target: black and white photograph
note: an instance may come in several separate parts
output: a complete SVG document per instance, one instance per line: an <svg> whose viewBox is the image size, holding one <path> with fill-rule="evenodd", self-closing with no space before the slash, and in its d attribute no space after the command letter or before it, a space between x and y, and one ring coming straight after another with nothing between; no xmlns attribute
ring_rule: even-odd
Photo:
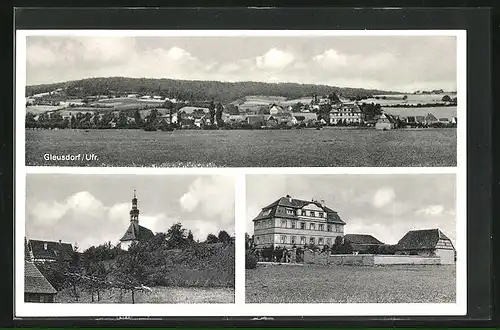
<svg viewBox="0 0 500 330"><path fill-rule="evenodd" d="M457 302L457 263L462 245L457 240L457 227L456 174L361 174L357 175L247 175L246 270L246 303L297 303L302 304L315 303L346 304L350 303L421 304L453 304Z"/></svg>
<svg viewBox="0 0 500 330"><path fill-rule="evenodd" d="M25 123L25 162L27 166L152 167L451 167L457 166L457 131L460 95L457 91L466 64L458 62L459 33L388 33L369 31L350 35L341 31L165 31L161 34L136 34L132 31L111 31L87 32L83 31L22 32L19 40L23 45L18 56L26 62L20 78L25 80L24 111L17 111L18 120Z"/></svg>
<svg viewBox="0 0 500 330"><path fill-rule="evenodd" d="M96 304L100 303L149 304L234 304L235 273L234 178L230 176L202 175L151 175L47 174L28 174L26 183L24 303Z"/></svg>

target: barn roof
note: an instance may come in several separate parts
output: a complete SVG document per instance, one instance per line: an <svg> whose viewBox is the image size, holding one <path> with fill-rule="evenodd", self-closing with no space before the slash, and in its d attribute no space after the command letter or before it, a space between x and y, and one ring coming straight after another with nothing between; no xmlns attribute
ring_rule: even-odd
<svg viewBox="0 0 500 330"><path fill-rule="evenodd" d="M396 245L396 250L411 250L430 249L434 249L440 239L450 240L441 230L437 229L426 229L422 230L412 230L405 234Z"/></svg>
<svg viewBox="0 0 500 330"><path fill-rule="evenodd" d="M34 259L42 259L55 260L61 257L65 261L71 261L73 256L73 248L71 244L67 243L49 241L35 240L29 240L28 243L29 250L31 251Z"/></svg>
<svg viewBox="0 0 500 330"><path fill-rule="evenodd" d="M120 240L121 241L127 241L136 240L140 241L147 240L153 237L154 235L152 231L151 230L136 223L131 223L123 236Z"/></svg>
<svg viewBox="0 0 500 330"><path fill-rule="evenodd" d="M382 245L383 245L383 243L371 235L365 234L346 234L344 237L345 240L348 241L353 244Z"/></svg>
<svg viewBox="0 0 500 330"><path fill-rule="evenodd" d="M24 289L25 293L54 294L58 292L49 282L32 262L25 261L25 269L24 276L25 282Z"/></svg>

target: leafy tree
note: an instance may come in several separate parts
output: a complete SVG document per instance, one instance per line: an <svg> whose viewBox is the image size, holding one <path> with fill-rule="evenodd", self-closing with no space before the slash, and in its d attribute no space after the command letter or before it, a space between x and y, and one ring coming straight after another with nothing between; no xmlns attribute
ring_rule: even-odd
<svg viewBox="0 0 500 330"><path fill-rule="evenodd" d="M134 115L134 119L137 127L142 127L143 124L141 116L139 110L135 110Z"/></svg>
<svg viewBox="0 0 500 330"><path fill-rule="evenodd" d="M238 115L239 113L239 108L232 104L228 104L226 107L227 112L231 115Z"/></svg>
<svg viewBox="0 0 500 330"><path fill-rule="evenodd" d="M328 96L328 100L329 99L331 103L339 103L340 101L339 97L338 96L335 92L331 92Z"/></svg>
<svg viewBox="0 0 500 330"><path fill-rule="evenodd" d="M224 109L221 103L219 102L218 101L216 108L216 120L218 128L223 126L223 122L222 117L223 109Z"/></svg>
<svg viewBox="0 0 500 330"><path fill-rule="evenodd" d="M172 117L174 109L174 105L170 100L166 100L163 105L167 110L169 114L169 125L172 125Z"/></svg>
<svg viewBox="0 0 500 330"><path fill-rule="evenodd" d="M270 114L270 110L269 107L263 106L261 107L260 108L258 112L258 114L264 115L266 114Z"/></svg>
<svg viewBox="0 0 500 330"><path fill-rule="evenodd" d="M194 242L194 238L193 234L191 230L188 231L187 239L188 243L192 243Z"/></svg>
<svg viewBox="0 0 500 330"><path fill-rule="evenodd" d="M186 229L182 228L182 227L181 223L176 223L169 228L166 234L167 243L170 248L179 248L185 246L187 237Z"/></svg>
<svg viewBox="0 0 500 330"><path fill-rule="evenodd" d="M25 118L25 127L28 128L35 128L37 124L36 119L35 121L35 116L33 113L27 112Z"/></svg>
<svg viewBox="0 0 500 330"><path fill-rule="evenodd" d="M216 113L215 106L213 99L210 103L208 109L209 107L210 123L211 124L213 124L214 123L215 111Z"/></svg>
<svg viewBox="0 0 500 330"><path fill-rule="evenodd" d="M226 231L222 230L220 230L218 236L218 240L219 242L228 243L232 241L231 237Z"/></svg>
<svg viewBox="0 0 500 330"><path fill-rule="evenodd" d="M119 112L119 113L117 125L117 128L123 128L127 127L128 123L126 114L122 111Z"/></svg>
<svg viewBox="0 0 500 330"><path fill-rule="evenodd" d="M206 243L210 243L209 244L220 242L218 240L218 237L213 234L208 234L206 239Z"/></svg>
<svg viewBox="0 0 500 330"><path fill-rule="evenodd" d="M245 269L255 269L257 266L257 258L254 251L248 250L247 250L245 254Z"/></svg>
<svg viewBox="0 0 500 330"><path fill-rule="evenodd" d="M451 102L452 100L452 99L449 95L445 95L442 97L442 101L445 102Z"/></svg>

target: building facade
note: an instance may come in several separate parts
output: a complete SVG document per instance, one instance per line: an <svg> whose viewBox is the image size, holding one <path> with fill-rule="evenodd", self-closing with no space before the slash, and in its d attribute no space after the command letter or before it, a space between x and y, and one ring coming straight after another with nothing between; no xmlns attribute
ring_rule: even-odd
<svg viewBox="0 0 500 330"><path fill-rule="evenodd" d="M130 211L130 224L127 230L123 236L120 240L120 249L127 251L133 243L136 243L140 241L145 241L150 239L154 236L153 232L149 229L145 227L139 225L139 215L138 202L135 190L134 191L134 195L132 201L132 208Z"/></svg>
<svg viewBox="0 0 500 330"><path fill-rule="evenodd" d="M313 244L317 246L333 245L337 236L343 237L345 223L336 212L328 207L321 201L310 201L295 199L288 195L263 208L257 217L253 219L254 229L254 243L256 248L259 249L266 247L284 247L289 248Z"/></svg>
<svg viewBox="0 0 500 330"><path fill-rule="evenodd" d="M332 106L332 110L330 112L330 124L335 125L340 124L338 123L349 124L354 123L359 124L363 121L362 112L358 104L356 103L345 103L341 104Z"/></svg>

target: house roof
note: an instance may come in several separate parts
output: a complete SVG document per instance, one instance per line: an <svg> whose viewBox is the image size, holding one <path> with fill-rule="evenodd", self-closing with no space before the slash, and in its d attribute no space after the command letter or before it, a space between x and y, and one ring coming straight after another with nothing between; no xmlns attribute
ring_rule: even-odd
<svg viewBox="0 0 500 330"><path fill-rule="evenodd" d="M141 241L149 239L153 237L154 235L152 231L151 230L136 223L131 222L127 230L123 236L120 240L121 241L129 241L134 240Z"/></svg>
<svg viewBox="0 0 500 330"><path fill-rule="evenodd" d="M428 113L426 117L425 116L425 120L432 120L437 121L437 119L432 113Z"/></svg>
<svg viewBox="0 0 500 330"><path fill-rule="evenodd" d="M414 230L410 231L403 236L399 241L396 246L396 250L410 250L431 249L435 249L436 245L440 239L450 240L441 230L437 229L425 229L423 230Z"/></svg>
<svg viewBox="0 0 500 330"><path fill-rule="evenodd" d="M37 268L34 263L25 260L25 265L24 276L25 282L24 289L25 293L53 294L57 293L57 291L49 282Z"/></svg>
<svg viewBox="0 0 500 330"><path fill-rule="evenodd" d="M281 217L297 218L294 216L283 214L277 214L279 211L278 206L289 207L289 208L300 209L305 206L309 204L314 204L325 212L327 213L327 221L342 224L346 224L340 217L337 212L326 206L317 201L309 201L298 199L286 197L282 197L277 200L269 205L263 208L259 214L254 220L266 219L277 215ZM266 210L270 210L269 214Z"/></svg>
<svg viewBox="0 0 500 330"><path fill-rule="evenodd" d="M187 114L190 114L197 110L201 110L206 113L209 113L209 109L208 108L200 107L186 106L179 109L179 112L183 111L184 112Z"/></svg>
<svg viewBox="0 0 500 330"><path fill-rule="evenodd" d="M65 261L71 261L73 256L73 248L71 244L67 243L49 241L35 240L28 240L28 247L32 254L34 259L42 259L55 260L61 257Z"/></svg>
<svg viewBox="0 0 500 330"><path fill-rule="evenodd" d="M357 244L378 245L383 245L383 243L371 235L363 234L346 234L344 237L345 240L351 242L349 243Z"/></svg>

